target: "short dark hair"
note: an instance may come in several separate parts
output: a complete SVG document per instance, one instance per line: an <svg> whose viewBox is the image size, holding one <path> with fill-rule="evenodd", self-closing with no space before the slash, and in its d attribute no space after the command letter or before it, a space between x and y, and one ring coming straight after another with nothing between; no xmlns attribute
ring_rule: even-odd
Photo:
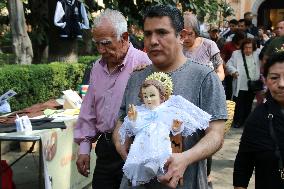
<svg viewBox="0 0 284 189"><path fill-rule="evenodd" d="M184 20L180 10L175 7L168 5L154 5L156 6L152 6L147 9L145 14L144 17L143 22L145 22L146 18L162 17L166 16L170 18L172 26L174 29L177 36L184 28Z"/></svg>
<svg viewBox="0 0 284 189"><path fill-rule="evenodd" d="M245 20L245 26L251 26L252 25L252 21L250 20Z"/></svg>
<svg viewBox="0 0 284 189"><path fill-rule="evenodd" d="M242 40L246 38L246 34L242 31L241 30L237 30L235 33L235 34L232 39L232 42L236 44L241 42Z"/></svg>
<svg viewBox="0 0 284 189"><path fill-rule="evenodd" d="M239 19L238 23L243 22L245 23L245 19Z"/></svg>
<svg viewBox="0 0 284 189"><path fill-rule="evenodd" d="M258 26L258 30L262 29L263 31L263 33L267 34L267 30L265 26Z"/></svg>
<svg viewBox="0 0 284 189"><path fill-rule="evenodd" d="M247 15L252 15L252 12L245 12L244 15L244 17L249 16Z"/></svg>
<svg viewBox="0 0 284 189"><path fill-rule="evenodd" d="M241 48L242 53L244 49L244 46L247 44L252 44L253 50L254 52L257 48L257 45L254 39L250 38L246 38L242 41Z"/></svg>
<svg viewBox="0 0 284 189"><path fill-rule="evenodd" d="M229 25L230 24L238 25L238 21L235 19L233 19L229 21Z"/></svg>
<svg viewBox="0 0 284 189"><path fill-rule="evenodd" d="M272 54L264 65L264 68L263 75L266 79L270 68L270 67L277 63L283 63L284 65L284 52L276 52Z"/></svg>

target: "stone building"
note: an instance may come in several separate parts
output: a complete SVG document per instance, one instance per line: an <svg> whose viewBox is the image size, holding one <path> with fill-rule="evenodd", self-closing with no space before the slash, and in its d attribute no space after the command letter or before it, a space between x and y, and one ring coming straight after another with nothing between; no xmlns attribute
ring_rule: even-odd
<svg viewBox="0 0 284 189"><path fill-rule="evenodd" d="M280 20L284 20L284 0L226 0L233 8L235 11L235 18L239 19L243 18L244 13L248 11L252 12L254 16L253 23L258 26L264 26L268 28L272 27L273 28L275 27L276 23L280 21Z"/></svg>

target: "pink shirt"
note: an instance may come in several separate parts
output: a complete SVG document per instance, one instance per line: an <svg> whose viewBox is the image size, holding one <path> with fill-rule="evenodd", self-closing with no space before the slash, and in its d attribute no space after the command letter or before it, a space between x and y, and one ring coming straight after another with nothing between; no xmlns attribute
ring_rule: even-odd
<svg viewBox="0 0 284 189"><path fill-rule="evenodd" d="M80 110L80 114L74 130L74 138L76 143L80 144L80 154L90 154L91 142L94 138L99 132L112 132L114 129L125 88L130 75L135 67L142 64L152 64L146 53L136 49L130 44L128 51L122 64L117 67L112 73L109 73L106 63L101 59L97 60L94 65L91 72L90 77L90 85L88 89L87 93L84 99Z"/></svg>

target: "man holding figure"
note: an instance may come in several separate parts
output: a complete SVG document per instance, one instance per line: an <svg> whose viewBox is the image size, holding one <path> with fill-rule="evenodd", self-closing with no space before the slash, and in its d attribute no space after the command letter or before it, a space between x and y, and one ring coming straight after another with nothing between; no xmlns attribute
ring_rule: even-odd
<svg viewBox="0 0 284 189"><path fill-rule="evenodd" d="M149 57L154 64L139 72L135 72L130 78L126 87L119 115L120 119L117 123L113 136L114 142L117 150L124 160L127 158L128 145L121 145L118 131L124 118L127 113L129 104L141 105L138 95L140 87L147 76L156 71L164 72L170 75L174 84L174 95L180 95L213 116L209 125L205 132L200 131L193 135L183 138L184 153L174 153L168 160L167 165L167 171L165 175L158 178L159 182L154 179L149 183L134 188L139 189L149 188L154 189L159 188L176 188L180 179L183 178L184 183L177 188L198 189L203 189L208 187L207 181L206 166L205 159L213 154L221 148L223 142L225 119L227 119L225 96L224 90L220 81L214 70L204 65L192 62L185 57L182 50L183 39L188 32L184 28L182 15L178 9L174 7L162 5L158 5L152 7L148 10L144 19L144 44ZM131 188L128 183L127 179L124 177L120 186L121 189Z"/></svg>

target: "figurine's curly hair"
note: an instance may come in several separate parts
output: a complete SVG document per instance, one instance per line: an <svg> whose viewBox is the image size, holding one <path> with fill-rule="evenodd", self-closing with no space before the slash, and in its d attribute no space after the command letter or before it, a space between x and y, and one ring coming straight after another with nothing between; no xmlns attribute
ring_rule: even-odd
<svg viewBox="0 0 284 189"><path fill-rule="evenodd" d="M163 103L166 99L167 101L166 96L166 90L162 83L160 81L156 80L151 80L152 79L148 80L145 80L142 85L140 89L139 95L138 96L143 103L143 98L142 89L148 87L152 85L156 87L158 90L160 94L160 98Z"/></svg>

